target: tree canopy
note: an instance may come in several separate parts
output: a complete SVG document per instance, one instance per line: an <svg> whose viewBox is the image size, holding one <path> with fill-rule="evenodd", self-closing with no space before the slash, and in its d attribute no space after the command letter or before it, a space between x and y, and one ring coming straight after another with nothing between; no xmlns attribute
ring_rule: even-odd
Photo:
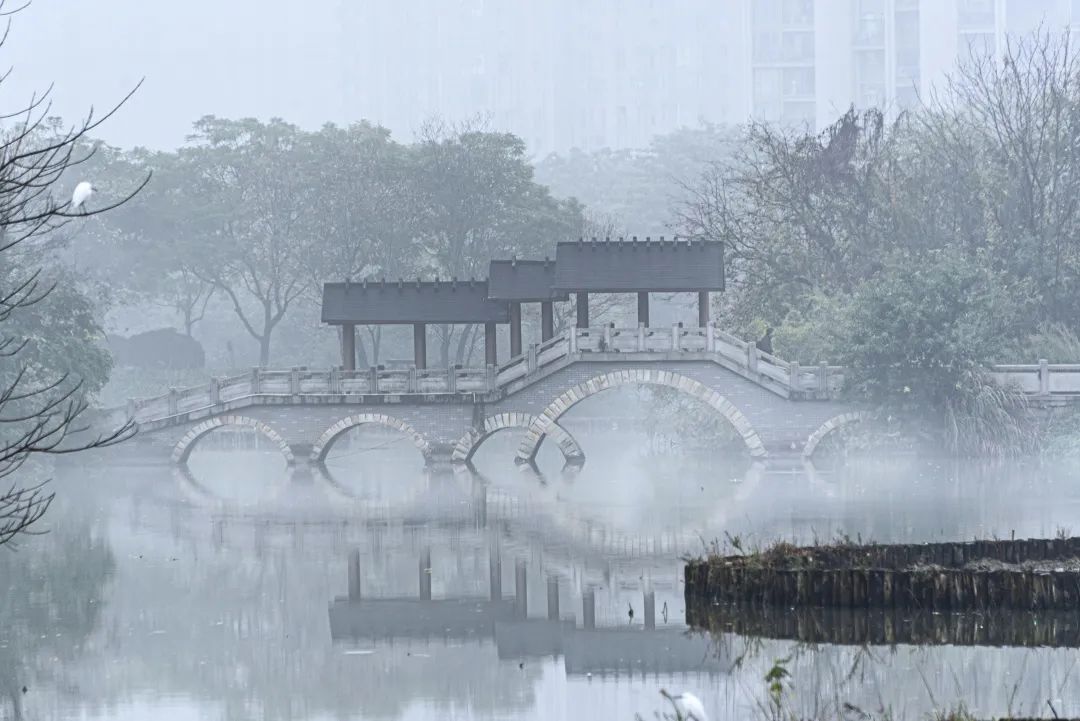
<svg viewBox="0 0 1080 721"><path fill-rule="evenodd" d="M115 214L102 234L119 254L118 268L130 257L144 275L166 280L158 285L135 279L131 292L163 300L182 313L188 330L212 294L221 297L259 347L259 364L271 363L274 332L299 305L313 305L324 281L386 277L484 277L491 257L515 254L541 256L552 251L555 241L582 232L584 211L575 201L559 201L535 181L521 140L510 134L432 127L415 144L396 143L386 130L364 123L305 131L283 121L231 120L207 117L197 122L188 144L174 153L159 153L150 158L132 150L130 164L151 164L156 180L135 201ZM475 339L468 329L458 329L453 351L449 330L442 335L444 363L452 353L460 360ZM116 281L134 280L127 273Z"/></svg>
<svg viewBox="0 0 1080 721"><path fill-rule="evenodd" d="M739 151L727 160L710 164L679 211L683 231L725 242L729 277L721 321L746 335L755 337L766 324L775 326L779 353L805 363L833 362L851 367L847 392L874 403L886 413L931 422L949 447L983 453L1028 446L1023 428L1030 425L1017 391L995 387L987 375L993 362L1035 362L1043 328L1052 327L1074 334L1080 331L1080 261L1078 124L1080 116L1079 68L1067 36L1045 33L1009 42L1003 57L976 55L964 64L932 104L890 121L879 110L849 111L821 134L791 132L755 122L744 131Z"/></svg>

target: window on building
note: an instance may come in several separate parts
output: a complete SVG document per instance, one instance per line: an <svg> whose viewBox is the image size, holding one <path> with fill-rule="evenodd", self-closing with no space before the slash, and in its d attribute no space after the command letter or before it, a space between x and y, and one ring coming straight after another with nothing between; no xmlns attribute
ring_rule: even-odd
<svg viewBox="0 0 1080 721"><path fill-rule="evenodd" d="M885 42L885 5L884 0L857 0L856 7L855 30L855 43L859 46L883 46Z"/></svg>
<svg viewBox="0 0 1080 721"><path fill-rule="evenodd" d="M777 121L781 119L783 88L783 71L777 68L759 68L754 70L752 94L753 104L753 114L756 118L769 121Z"/></svg>
<svg viewBox="0 0 1080 721"><path fill-rule="evenodd" d="M781 37L781 59L786 62L813 62L815 53L814 34L810 31L785 31Z"/></svg>
<svg viewBox="0 0 1080 721"><path fill-rule="evenodd" d="M815 72L813 67L798 67L794 68L784 68L781 72L782 83L781 91L784 98L813 98L815 90Z"/></svg>
<svg viewBox="0 0 1080 721"><path fill-rule="evenodd" d="M768 63L779 62L781 59L781 44L780 33L775 31L756 31L753 36L753 58L755 62L762 63Z"/></svg>
<svg viewBox="0 0 1080 721"><path fill-rule="evenodd" d="M759 68L754 70L753 77L753 92L755 103L767 101L779 100L782 96L783 72L780 68Z"/></svg>
<svg viewBox="0 0 1080 721"><path fill-rule="evenodd" d="M793 62L812 60L814 52L813 35L813 0L755 0L753 7L753 59L760 63Z"/></svg>
<svg viewBox="0 0 1080 721"><path fill-rule="evenodd" d="M919 9L917 0L895 0L894 5L895 95L895 105L900 110L914 109L917 105L920 83L920 52Z"/></svg>
<svg viewBox="0 0 1080 721"><path fill-rule="evenodd" d="M885 79L885 53L881 50L872 50L870 51L860 51L855 54L855 74L857 81L883 84Z"/></svg>
<svg viewBox="0 0 1080 721"><path fill-rule="evenodd" d="M995 0L958 0L958 23L961 30L994 29L996 19Z"/></svg>
<svg viewBox="0 0 1080 721"><path fill-rule="evenodd" d="M920 46L919 23L919 16L918 11L903 11L897 10L895 14L894 33L894 40L897 51L898 59L904 56L904 62L917 61Z"/></svg>
<svg viewBox="0 0 1080 721"><path fill-rule="evenodd" d="M783 0L781 18L785 27L812 27L814 19L814 9L813 0Z"/></svg>
<svg viewBox="0 0 1080 721"><path fill-rule="evenodd" d="M752 11L753 26L757 29L771 28L776 29L786 28L791 29L812 29L814 18L814 0L753 0Z"/></svg>
<svg viewBox="0 0 1080 721"><path fill-rule="evenodd" d="M884 107L886 99L886 75L885 50L866 50L855 53L854 72L856 95L856 103L862 107Z"/></svg>
<svg viewBox="0 0 1080 721"><path fill-rule="evenodd" d="M755 27L778 27L782 24L781 4L781 0L754 0L752 7L752 19Z"/></svg>

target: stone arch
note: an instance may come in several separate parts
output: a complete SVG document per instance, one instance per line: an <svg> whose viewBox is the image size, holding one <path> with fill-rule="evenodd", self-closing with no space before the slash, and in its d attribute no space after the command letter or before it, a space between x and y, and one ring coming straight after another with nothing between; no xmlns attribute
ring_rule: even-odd
<svg viewBox="0 0 1080 721"><path fill-rule="evenodd" d="M811 458L814 454L822 441L830 434L841 427L864 421L869 417L866 412L855 411L841 414L834 417L825 422L809 436L804 446L803 453L803 458Z"/></svg>
<svg viewBox="0 0 1080 721"><path fill-rule="evenodd" d="M336 439L353 427L371 424L384 426L398 431L408 436L427 462L430 458L431 446L427 439L409 424L397 418L385 414L365 413L350 416L339 420L322 433L313 446L310 458L313 463L323 463L330 448Z"/></svg>
<svg viewBox="0 0 1080 721"><path fill-rule="evenodd" d="M520 412L504 412L489 417L484 420L482 428L472 428L455 444L451 459L456 463L469 463L475 453L485 440L501 430L514 428L529 429L536 419L531 414ZM557 423L552 422L545 435L557 443L567 464L580 465L584 460L584 454L580 446L570 433Z"/></svg>
<svg viewBox="0 0 1080 721"><path fill-rule="evenodd" d="M286 440L276 431L265 423L250 417L241 415L224 415L208 419L192 427L180 440L174 448L172 455L172 461L177 464L186 464L194 447L200 439L218 428L225 426L232 426L251 427L277 445L288 464L292 465L295 461L294 455Z"/></svg>
<svg viewBox="0 0 1080 721"><path fill-rule="evenodd" d="M543 438L562 415L581 400L606 390L626 385L655 385L673 388L700 400L714 409L730 422L742 438L751 456L759 459L767 455L762 440L743 413L719 393L697 381L677 373L654 369L636 369L611 372L599 375L564 392L545 408L533 421L517 453L518 462L531 462L535 457Z"/></svg>

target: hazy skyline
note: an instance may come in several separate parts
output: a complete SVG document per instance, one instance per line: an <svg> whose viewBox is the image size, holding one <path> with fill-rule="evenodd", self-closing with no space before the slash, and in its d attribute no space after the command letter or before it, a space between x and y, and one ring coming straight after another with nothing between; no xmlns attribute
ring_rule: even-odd
<svg viewBox="0 0 1080 721"><path fill-rule="evenodd" d="M738 124L751 117L823 128L850 104L908 108L972 46L1000 47L1005 30L1023 32L1043 21L1053 29L1075 23L1080 5L1072 0L703 0L682 0L659 4L651 0L552 0L544 4L419 0L311 0L302 4L277 0L192 0L167 12L144 0L101 0L93 5L62 0L37 0L15 16L4 58L15 68L7 83L9 108L54 84L53 111L72 123L92 106L103 112L145 76L143 89L98 135L119 146L177 147L200 116L282 118L308 129L366 119L391 129L398 140L409 141L431 117L456 122L481 116L491 130L507 130L522 137L535 157L572 148L645 147L653 136L704 122Z"/></svg>

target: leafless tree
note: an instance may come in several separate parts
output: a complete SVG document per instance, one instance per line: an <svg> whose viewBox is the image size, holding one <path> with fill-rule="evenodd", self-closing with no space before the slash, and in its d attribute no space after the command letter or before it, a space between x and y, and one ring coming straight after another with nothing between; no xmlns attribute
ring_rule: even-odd
<svg viewBox="0 0 1080 721"><path fill-rule="evenodd" d="M54 289L33 265L37 255L61 227L74 220L106 212L128 201L149 182L149 173L133 191L101 205L75 207L55 194L60 183L74 169L88 161L94 152L91 134L132 96L138 86L100 118L91 110L81 122L59 131L50 117L50 90L32 97L23 108L0 115L8 130L0 135L0 546L30 530L45 514L54 496L41 481L28 484L19 472L31 458L72 453L112 445L128 438L135 430L130 422L115 430L99 435L89 434L89 425L81 420L88 404L80 381L65 375L49 378L48 369L34 368L19 359L28 341L6 331L13 316L43 300ZM4 45L11 27L11 16L22 8L10 9L0 0L0 16L7 22L0 43ZM0 85L9 77L7 73L0 75Z"/></svg>
<svg viewBox="0 0 1080 721"><path fill-rule="evenodd" d="M932 111L921 115L926 134L939 152L939 162L966 169L982 191L978 209L991 221L994 233L983 232L976 242L994 241L998 255L1008 258L1010 267L1022 268L1036 277L1043 294L1043 313L1048 321L1072 321L1076 311L1076 260L1080 247L1077 243L1080 223L1080 58L1069 35L1042 28L1032 35L1007 39L1003 53L972 52L929 103Z"/></svg>

